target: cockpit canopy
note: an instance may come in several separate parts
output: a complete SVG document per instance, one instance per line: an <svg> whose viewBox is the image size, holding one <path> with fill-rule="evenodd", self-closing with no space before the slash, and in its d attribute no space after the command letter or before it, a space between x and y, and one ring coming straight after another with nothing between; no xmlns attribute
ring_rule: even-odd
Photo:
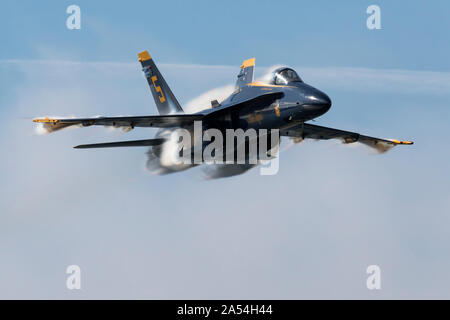
<svg viewBox="0 0 450 320"><path fill-rule="evenodd" d="M280 85L286 85L291 82L303 82L302 80L294 70L290 68L283 67L277 69L272 73L271 80L271 84Z"/></svg>

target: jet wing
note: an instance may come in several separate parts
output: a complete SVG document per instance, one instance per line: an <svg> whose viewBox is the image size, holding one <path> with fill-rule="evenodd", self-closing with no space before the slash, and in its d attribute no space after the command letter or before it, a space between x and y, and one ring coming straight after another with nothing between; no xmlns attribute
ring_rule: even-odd
<svg viewBox="0 0 450 320"><path fill-rule="evenodd" d="M359 142L375 149L379 152L385 152L397 145L410 145L414 143L411 141L402 141L395 139L385 139L368 136L353 132L315 125L307 123L303 123L286 129L280 130L280 135L300 139L305 139L305 138L326 140L331 139L340 139L344 143L350 143Z"/></svg>
<svg viewBox="0 0 450 320"><path fill-rule="evenodd" d="M34 119L34 122L43 124L45 129L50 132L55 131L70 126L78 125L79 126L87 126L96 125L131 128L138 127L155 127L160 128L188 126L197 120L201 120L205 115L197 114L193 115L179 114L175 115L136 116L114 117L77 118L67 118L69 119L51 118L47 117Z"/></svg>

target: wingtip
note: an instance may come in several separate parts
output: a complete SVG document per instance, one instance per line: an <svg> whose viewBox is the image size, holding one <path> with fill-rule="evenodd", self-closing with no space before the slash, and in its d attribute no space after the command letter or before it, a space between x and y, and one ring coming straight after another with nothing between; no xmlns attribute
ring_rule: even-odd
<svg viewBox="0 0 450 320"><path fill-rule="evenodd" d="M48 117L44 117L46 118L34 118L32 121L36 123L56 123L60 120L56 119L52 119Z"/></svg>
<svg viewBox="0 0 450 320"><path fill-rule="evenodd" d="M405 145L412 145L415 143L412 141L402 141L395 139L390 140L396 145L400 145L398 144Z"/></svg>

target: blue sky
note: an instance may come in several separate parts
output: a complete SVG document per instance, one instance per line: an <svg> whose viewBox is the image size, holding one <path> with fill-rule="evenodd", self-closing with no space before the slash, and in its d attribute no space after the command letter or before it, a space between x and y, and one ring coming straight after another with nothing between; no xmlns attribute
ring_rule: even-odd
<svg viewBox="0 0 450 320"><path fill-rule="evenodd" d="M131 1L124 4L96 1L77 1L82 10L82 30L69 32L65 26L67 1L4 1L0 13L0 112L4 120L0 130L2 153L0 160L0 285L2 298L358 298L449 298L450 203L448 129L450 90L448 1L372 1L213 2ZM150 138L155 130L136 129L126 134L101 128L68 129L45 136L36 136L31 118L44 115L75 116L156 114L156 109L137 60L137 52L148 48L181 103L186 106L206 91L234 83L242 59L255 56L258 77L274 64L286 64L295 68L305 81L329 94L334 106L316 123L382 137L415 140L413 147L397 147L383 155L371 155L363 147L344 146L336 141L306 141L280 154L280 172L274 176L260 176L257 169L230 179L204 181L198 169L165 176L154 176L145 170L146 149L74 150L72 146L83 143ZM77 263L82 269L82 291L70 291L65 288L66 266ZM369 291L365 286L367 265L378 264L382 271L382 291ZM382 30L370 31L366 28L366 6L375 3L381 6Z"/></svg>
<svg viewBox="0 0 450 320"><path fill-rule="evenodd" d="M217 65L238 65L245 57L256 56L258 65L269 66L279 62L290 65L329 66L348 66L449 71L450 44L447 37L450 27L448 1L435 1L431 3L420 1L376 1L382 10L382 30L370 31L366 28L366 8L374 1L261 1L132 1L127 7L118 2L102 1L4 1L0 15L2 42L1 59L19 58L23 59L50 58L89 61L134 61L136 53L147 48L159 62ZM65 26L65 8L74 3L82 8L82 31L68 31Z"/></svg>

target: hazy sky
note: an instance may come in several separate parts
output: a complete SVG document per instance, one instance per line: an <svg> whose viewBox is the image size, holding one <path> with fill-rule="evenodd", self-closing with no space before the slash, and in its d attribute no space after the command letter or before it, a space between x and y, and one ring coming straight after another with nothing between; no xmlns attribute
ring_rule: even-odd
<svg viewBox="0 0 450 320"><path fill-rule="evenodd" d="M67 1L28 2L6 1L0 13L2 48L0 52L0 100L2 156L0 162L0 298L426 298L450 298L450 199L448 130L450 86L449 2L378 1L382 14L382 30L368 31L365 23L368 1L324 2L215 2L127 2L127 6L117 3L78 1L82 12L82 30L67 31L65 25ZM286 64L295 68L306 82L328 93L333 101L332 109L316 123L382 137L415 140L414 146L400 146L383 155L373 155L364 147L345 146L335 141L307 141L280 153L280 172L274 176L260 176L257 169L230 179L204 181L199 168L167 176L153 176L145 170L146 148L75 150L77 144L153 137L154 129L136 129L129 133L101 128L68 129L45 136L36 135L31 118L44 115L75 116L156 114L156 109L136 58L138 52L148 48L182 105L211 89L234 83L241 61L255 55L258 76L273 64ZM82 290L66 290L66 266L74 264L82 267ZM372 264L381 266L382 290L370 292L366 287L366 267Z"/></svg>

